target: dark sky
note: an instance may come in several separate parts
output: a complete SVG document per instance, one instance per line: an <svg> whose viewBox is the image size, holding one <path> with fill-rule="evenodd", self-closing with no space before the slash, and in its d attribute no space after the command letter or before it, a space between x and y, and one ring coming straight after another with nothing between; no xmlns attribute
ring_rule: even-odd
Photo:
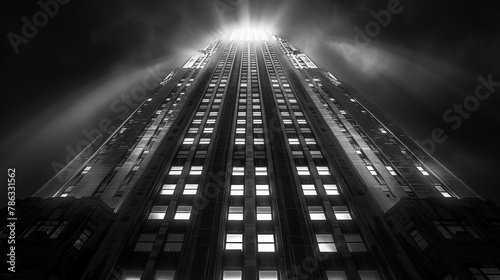
<svg viewBox="0 0 500 280"><path fill-rule="evenodd" d="M500 30L495 19L498 10L491 5L492 1L425 1L421 0L383 1L347 1L235 0L89 1L73 0L65 4L49 5L51 15L44 19L41 5L34 1L6 1L2 10L3 27L2 78L3 93L1 126L3 134L0 153L3 173L9 166L17 169L17 192L20 199L30 194L54 174L51 164L55 162L64 163L69 148L74 150L85 137L82 131L95 129L102 118L115 118L119 115L110 109L112 102L125 96L148 75L165 76L175 67L180 66L195 51L206 46L210 40L225 30L240 25L260 26L286 38L308 54L316 63L363 93L414 138L421 140L431 137L433 129L441 128L448 138L435 146L431 154L484 197L490 198L500 205L500 189L495 176L498 171L500 151L494 135L500 124L499 99L500 86L482 101L474 97L479 76L500 82ZM447 117L456 117L453 121L443 119L443 114L466 100L471 111L457 123L458 113L451 111ZM34 23L33 15L39 26L35 30L24 27L26 21ZM378 15L383 25L373 22ZM10 41L16 36L17 47ZM59 3L41 0L41 3Z"/></svg>

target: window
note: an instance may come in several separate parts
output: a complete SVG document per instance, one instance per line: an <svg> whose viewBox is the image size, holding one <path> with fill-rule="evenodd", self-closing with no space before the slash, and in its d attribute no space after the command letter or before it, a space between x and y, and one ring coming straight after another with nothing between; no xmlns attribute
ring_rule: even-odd
<svg viewBox="0 0 500 280"><path fill-rule="evenodd" d="M316 239L318 243L319 251L322 252L337 252L337 250L336 246L334 242L333 236L330 234L316 234Z"/></svg>
<svg viewBox="0 0 500 280"><path fill-rule="evenodd" d="M169 174L170 175L181 175L183 168L183 166L172 166L170 171Z"/></svg>
<svg viewBox="0 0 500 280"><path fill-rule="evenodd" d="M243 251L243 234L227 234L226 237L226 248L225 246L226 251L234 250L239 251Z"/></svg>
<svg viewBox="0 0 500 280"><path fill-rule="evenodd" d="M176 185L174 184L164 184L162 187L161 193L159 194L164 195L173 195L173 194L175 190Z"/></svg>
<svg viewBox="0 0 500 280"><path fill-rule="evenodd" d="M200 138L199 143L201 145L206 145L210 144L210 138Z"/></svg>
<svg viewBox="0 0 500 280"><path fill-rule="evenodd" d="M233 167L232 175L235 176L243 176L244 174L244 167Z"/></svg>
<svg viewBox="0 0 500 280"><path fill-rule="evenodd" d="M66 221L53 221L47 220L49 221L40 221L36 222L36 224L29 229L29 231L22 237L26 238L34 231L40 231L44 232L52 239L57 238L67 225L69 223Z"/></svg>
<svg viewBox="0 0 500 280"><path fill-rule="evenodd" d="M203 129L203 133L213 133L214 128L208 127Z"/></svg>
<svg viewBox="0 0 500 280"><path fill-rule="evenodd" d="M469 233L472 237L476 238L480 238L479 236L472 228L467 222L463 221L464 222L456 221L433 221L434 224L444 237L448 239L451 238L458 236L456 235L461 235L465 233Z"/></svg>
<svg viewBox="0 0 500 280"><path fill-rule="evenodd" d="M278 275L276 271L259 271L259 280L278 280Z"/></svg>
<svg viewBox="0 0 500 280"><path fill-rule="evenodd" d="M262 138L254 138L254 145L264 145L264 139Z"/></svg>
<svg viewBox="0 0 500 280"><path fill-rule="evenodd" d="M194 142L194 138L185 138L183 142L183 144L192 145Z"/></svg>
<svg viewBox="0 0 500 280"><path fill-rule="evenodd" d="M369 171L370 171L371 175L375 176L378 175L373 166L369 165L366 166Z"/></svg>
<svg viewBox="0 0 500 280"><path fill-rule="evenodd" d="M288 140L290 145L298 145L300 144L299 139L295 138L289 138Z"/></svg>
<svg viewBox="0 0 500 280"><path fill-rule="evenodd" d="M424 250L428 245L426 241L425 240L417 230L418 229L414 228L409 231L409 233L410 235L416 244L419 246L420 250Z"/></svg>
<svg viewBox="0 0 500 280"><path fill-rule="evenodd" d="M164 219L168 206L153 206L153 207L150 214L149 215L148 219Z"/></svg>
<svg viewBox="0 0 500 280"><path fill-rule="evenodd" d="M200 175L202 174L203 166L192 166L190 171L189 174L190 175Z"/></svg>
<svg viewBox="0 0 500 280"><path fill-rule="evenodd" d="M320 206L308 206L308 209L311 221L312 220L326 220L326 217L322 207Z"/></svg>
<svg viewBox="0 0 500 280"><path fill-rule="evenodd" d="M272 234L258 234L258 252L275 252L274 243L274 235Z"/></svg>
<svg viewBox="0 0 500 280"><path fill-rule="evenodd" d="M442 186L442 185L438 183L439 184L435 184L435 188L445 197L452 197Z"/></svg>
<svg viewBox="0 0 500 280"><path fill-rule="evenodd" d="M367 249L364 243L360 234L345 234L344 236L347 243L348 249L349 247L350 252L365 252L368 250Z"/></svg>
<svg viewBox="0 0 500 280"><path fill-rule="evenodd" d="M358 271L359 275L361 280L380 280L379 276L377 272L377 271L370 270L368 271Z"/></svg>
<svg viewBox="0 0 500 280"><path fill-rule="evenodd" d="M352 220L352 218L346 206L334 206L332 207L335 214L336 219L339 220Z"/></svg>
<svg viewBox="0 0 500 280"><path fill-rule="evenodd" d="M308 196L309 195L317 195L317 193L313 184L304 184L303 183L302 188L304 195Z"/></svg>
<svg viewBox="0 0 500 280"><path fill-rule="evenodd" d="M257 206L257 220L272 220L271 206Z"/></svg>
<svg viewBox="0 0 500 280"><path fill-rule="evenodd" d="M184 234L169 234L167 238L166 245L165 243L164 251L173 252L179 252L181 251L182 243L184 236Z"/></svg>
<svg viewBox="0 0 500 280"><path fill-rule="evenodd" d="M348 279L344 271L328 271L326 272L327 276L327 279L330 280L348 280Z"/></svg>
<svg viewBox="0 0 500 280"><path fill-rule="evenodd" d="M331 175L331 174L327 166L317 166L316 168L318 172L319 175Z"/></svg>
<svg viewBox="0 0 500 280"><path fill-rule="evenodd" d="M239 134L245 133L245 128L236 128L236 133Z"/></svg>
<svg viewBox="0 0 500 280"><path fill-rule="evenodd" d="M258 176L266 176L267 174L267 167L255 167L255 175Z"/></svg>
<svg viewBox="0 0 500 280"><path fill-rule="evenodd" d="M397 174L391 166L385 166L387 170L388 170L391 175L396 176L397 176Z"/></svg>
<svg viewBox="0 0 500 280"><path fill-rule="evenodd" d="M222 280L241 280L242 278L242 272L240 271L224 271L223 274Z"/></svg>
<svg viewBox="0 0 500 280"><path fill-rule="evenodd" d="M186 184L183 193L185 195L196 195L197 192L198 184Z"/></svg>
<svg viewBox="0 0 500 280"><path fill-rule="evenodd" d="M228 220L243 220L243 207L241 206L229 206L229 209Z"/></svg>
<svg viewBox="0 0 500 280"><path fill-rule="evenodd" d="M156 234L141 234L139 237L138 241L134 249L134 251L144 252L149 251L151 251L154 242L156 238Z"/></svg>
<svg viewBox="0 0 500 280"><path fill-rule="evenodd" d="M431 175L421 167L419 166L417 166L417 168L423 175L427 176Z"/></svg>
<svg viewBox="0 0 500 280"><path fill-rule="evenodd" d="M245 138L236 138L235 141L235 145L244 145L245 143Z"/></svg>
<svg viewBox="0 0 500 280"><path fill-rule="evenodd" d="M256 195L269 195L269 185L259 184L260 185L256 185Z"/></svg>
<svg viewBox="0 0 500 280"><path fill-rule="evenodd" d="M239 196L244 195L244 186L242 185L231 185L230 190L230 195L233 196Z"/></svg>
<svg viewBox="0 0 500 280"><path fill-rule="evenodd" d="M327 195L339 195L339 193L338 188L336 184L324 184L324 188Z"/></svg>
<svg viewBox="0 0 500 280"><path fill-rule="evenodd" d="M484 280L488 279L492 280L496 280L500 279L500 271L498 268L494 267L490 267L486 268L469 268L470 272L474 275L476 279L484 279Z"/></svg>
<svg viewBox="0 0 500 280"><path fill-rule="evenodd" d="M82 172L82 174L87 174L90 170L92 167L90 166L86 166Z"/></svg>
<svg viewBox="0 0 500 280"><path fill-rule="evenodd" d="M189 220L191 214L192 206L178 206L177 211L175 214L174 219L175 220Z"/></svg>
<svg viewBox="0 0 500 280"><path fill-rule="evenodd" d="M307 145L313 145L317 144L314 138L305 138L305 141Z"/></svg>
<svg viewBox="0 0 500 280"><path fill-rule="evenodd" d="M86 228L80 235L73 245L77 250L79 250L83 247L90 237L92 233L90 229Z"/></svg>
<svg viewBox="0 0 500 280"><path fill-rule="evenodd" d="M307 166L298 166L296 167L298 175L310 175L310 173Z"/></svg>

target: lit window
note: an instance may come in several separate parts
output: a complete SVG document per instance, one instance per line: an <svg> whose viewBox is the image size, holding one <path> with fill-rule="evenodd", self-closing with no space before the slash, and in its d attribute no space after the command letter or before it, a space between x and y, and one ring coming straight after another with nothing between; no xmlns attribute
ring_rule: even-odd
<svg viewBox="0 0 500 280"><path fill-rule="evenodd" d="M134 249L134 251L143 251L143 252L147 251L151 251L154 242L156 238L156 234L141 234L139 237L138 241Z"/></svg>
<svg viewBox="0 0 500 280"><path fill-rule="evenodd" d="M169 175L181 175L183 168L183 166L172 166L171 171L170 169Z"/></svg>
<svg viewBox="0 0 500 280"><path fill-rule="evenodd" d="M222 280L242 280L242 272L240 271L224 271Z"/></svg>
<svg viewBox="0 0 500 280"><path fill-rule="evenodd" d="M327 276L327 280L348 280L348 279L344 271L328 271L326 272Z"/></svg>
<svg viewBox="0 0 500 280"><path fill-rule="evenodd" d="M257 206L257 220L272 220L271 207L269 206Z"/></svg>
<svg viewBox="0 0 500 280"><path fill-rule="evenodd" d="M314 158L323 158L323 157L320 151L310 151L310 153L313 159Z"/></svg>
<svg viewBox="0 0 500 280"><path fill-rule="evenodd" d="M289 138L288 140L290 145L299 145L300 143L299 144L299 139L295 138Z"/></svg>
<svg viewBox="0 0 500 280"><path fill-rule="evenodd" d="M368 250L367 249L363 242L362 238L360 234L345 234L344 236L347 243L348 249L349 247L350 252L365 252Z"/></svg>
<svg viewBox="0 0 500 280"><path fill-rule="evenodd" d="M189 220L191 214L192 206L178 206L177 211L175 214L174 219L175 220Z"/></svg>
<svg viewBox="0 0 500 280"><path fill-rule="evenodd" d="M226 245L225 249L228 250L232 250L243 251L243 235L241 234L227 234L226 237Z"/></svg>
<svg viewBox="0 0 500 280"><path fill-rule="evenodd" d="M85 244L88 240L92 234L91 230L87 228L80 234L80 235L76 241L75 240L74 247L79 250L85 245Z"/></svg>
<svg viewBox="0 0 500 280"><path fill-rule="evenodd" d="M267 167L255 167L255 175L258 176L263 176L267 175Z"/></svg>
<svg viewBox="0 0 500 280"><path fill-rule="evenodd" d="M262 119L253 119L253 124L262 124Z"/></svg>
<svg viewBox="0 0 500 280"><path fill-rule="evenodd" d="M165 243L164 251L173 252L179 252L181 251L182 243L184 236L184 234L169 234L167 238L166 245Z"/></svg>
<svg viewBox="0 0 500 280"><path fill-rule="evenodd" d="M366 166L369 171L370 171L371 175L375 176L378 175L373 166L369 165Z"/></svg>
<svg viewBox="0 0 500 280"><path fill-rule="evenodd" d="M242 185L231 185L230 190L230 195L233 196L239 196L244 195L244 186Z"/></svg>
<svg viewBox="0 0 500 280"><path fill-rule="evenodd" d="M245 128L236 128L236 133L238 134L245 133Z"/></svg>
<svg viewBox="0 0 500 280"><path fill-rule="evenodd" d="M314 138L305 138L305 140L306 144L310 145L314 145L317 144Z"/></svg>
<svg viewBox="0 0 500 280"><path fill-rule="evenodd" d="M256 195L269 195L269 185L265 185L261 184L262 185L256 185Z"/></svg>
<svg viewBox="0 0 500 280"><path fill-rule="evenodd" d="M386 168L389 172L391 175L396 176L397 176L397 174L391 166L386 166Z"/></svg>
<svg viewBox="0 0 500 280"><path fill-rule="evenodd" d="M359 275L361 280L380 280L380 278L377 272L378 271L358 271Z"/></svg>
<svg viewBox="0 0 500 280"><path fill-rule="evenodd" d="M441 184L435 184L435 188L445 197L452 197L442 186Z"/></svg>
<svg viewBox="0 0 500 280"><path fill-rule="evenodd" d="M298 166L296 167L298 175L310 175L310 173L307 166Z"/></svg>
<svg viewBox="0 0 500 280"><path fill-rule="evenodd" d="M165 217L168 206L153 206L153 207L150 214L149 213L148 219L162 219Z"/></svg>
<svg viewBox="0 0 500 280"><path fill-rule="evenodd" d="M187 144L190 145L194 143L194 138L185 138L183 142L183 144Z"/></svg>
<svg viewBox="0 0 500 280"><path fill-rule="evenodd" d="M238 119L237 122L237 124L246 124L246 120L244 119Z"/></svg>
<svg viewBox="0 0 500 280"><path fill-rule="evenodd" d="M327 195L339 195L339 193L338 188L336 184L324 184L325 191Z"/></svg>
<svg viewBox="0 0 500 280"><path fill-rule="evenodd" d="M316 239L318 243L319 251L322 252L337 252L337 250L336 246L334 242L333 236L330 234L316 234Z"/></svg>
<svg viewBox="0 0 500 280"><path fill-rule="evenodd" d="M274 235L272 234L258 234L258 252L275 252L274 243Z"/></svg>
<svg viewBox="0 0 500 280"><path fill-rule="evenodd" d="M244 174L244 167L233 167L232 175L235 176L243 176Z"/></svg>
<svg viewBox="0 0 500 280"><path fill-rule="evenodd" d="M229 209L228 220L243 220L243 207L241 206L230 206Z"/></svg>
<svg viewBox="0 0 500 280"><path fill-rule="evenodd" d="M316 168L318 172L319 175L331 175L331 174L327 166L317 166Z"/></svg>
<svg viewBox="0 0 500 280"><path fill-rule="evenodd" d="M308 206L308 209L311 221L312 220L326 220L326 217L322 207L320 206Z"/></svg>
<svg viewBox="0 0 500 280"><path fill-rule="evenodd" d="M176 185L174 184L165 184L162 186L161 195L173 195L173 194L175 190Z"/></svg>
<svg viewBox="0 0 500 280"><path fill-rule="evenodd" d="M196 124L201 124L202 119L193 119L193 122L191 123Z"/></svg>
<svg viewBox="0 0 500 280"><path fill-rule="evenodd" d="M190 175L200 175L202 174L203 166L192 166L190 171L189 174Z"/></svg>
<svg viewBox="0 0 500 280"><path fill-rule="evenodd" d="M409 231L409 233L410 235L416 244L419 246L420 250L424 250L428 245L425 239L423 239L423 238L416 228L414 228Z"/></svg>
<svg viewBox="0 0 500 280"><path fill-rule="evenodd" d="M87 166L87 168L86 166L82 172L82 174L85 174L89 172L92 167L91 166Z"/></svg>
<svg viewBox="0 0 500 280"><path fill-rule="evenodd" d="M246 112L243 112L239 111L237 115L237 116L241 117L239 116L243 117L246 116Z"/></svg>
<svg viewBox="0 0 500 280"><path fill-rule="evenodd" d="M200 138L199 143L199 144L203 145L207 145L210 144L210 138Z"/></svg>
<svg viewBox="0 0 500 280"><path fill-rule="evenodd" d="M257 145L264 145L264 139L262 138L254 138L254 144Z"/></svg>
<svg viewBox="0 0 500 280"><path fill-rule="evenodd" d="M304 195L317 195L317 193L315 189L315 186L312 184L303 184L302 187Z"/></svg>
<svg viewBox="0 0 500 280"><path fill-rule="evenodd" d="M185 195L196 195L197 192L198 184L186 184L183 193Z"/></svg>
<svg viewBox="0 0 500 280"><path fill-rule="evenodd" d="M290 119L283 119L283 124L292 124L292 120Z"/></svg>
<svg viewBox="0 0 500 280"><path fill-rule="evenodd" d="M332 207L335 214L335 216L337 220L352 220L352 218L346 206L334 206Z"/></svg>
<svg viewBox="0 0 500 280"><path fill-rule="evenodd" d="M276 271L259 271L259 280L278 280L278 275Z"/></svg>
<svg viewBox="0 0 500 280"><path fill-rule="evenodd" d="M307 121L304 119L297 119L297 123L300 124L307 124Z"/></svg>
<svg viewBox="0 0 500 280"><path fill-rule="evenodd" d="M423 175L427 176L431 175L421 167L419 166L417 166L417 168Z"/></svg>
<svg viewBox="0 0 500 280"><path fill-rule="evenodd" d="M212 118L208 118L206 122L208 124L214 124L216 121L216 119Z"/></svg>

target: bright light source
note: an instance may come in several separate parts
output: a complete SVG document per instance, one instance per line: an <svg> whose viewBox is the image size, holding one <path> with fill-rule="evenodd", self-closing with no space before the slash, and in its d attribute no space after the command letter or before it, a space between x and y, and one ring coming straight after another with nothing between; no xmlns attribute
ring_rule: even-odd
<svg viewBox="0 0 500 280"><path fill-rule="evenodd" d="M263 29L249 28L243 28L239 29L236 29L231 32L229 36L229 40L232 41L238 40L253 41L261 40L266 41L269 39L267 33Z"/></svg>

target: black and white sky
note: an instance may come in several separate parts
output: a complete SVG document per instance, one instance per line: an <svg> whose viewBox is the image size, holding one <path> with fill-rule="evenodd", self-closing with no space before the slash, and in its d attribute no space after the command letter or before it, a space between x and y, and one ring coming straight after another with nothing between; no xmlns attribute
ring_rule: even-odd
<svg viewBox="0 0 500 280"><path fill-rule="evenodd" d="M206 46L210 40L227 30L237 27L262 27L287 39L310 56L316 63L361 92L412 137L421 141L431 138L435 129L442 129L445 141L436 144L430 153L481 195L500 204L500 187L497 179L500 151L495 134L500 128L500 51L500 31L496 18L498 11L493 1L366 0L358 1L312 0L179 0L145 1L117 0L102 1L88 0L34 0L5 1L2 11L3 56L2 63L2 135L0 151L2 171L15 166L17 173L17 197L22 198L30 194L54 175L53 163L66 163L66 158L86 137L84 132L98 129L100 119L119 117L110 107L117 100L122 101L145 76L165 76L176 67L180 66L197 50ZM490 80L488 88L478 77ZM482 84L479 98L475 89ZM461 114L457 106L463 107Z"/></svg>

